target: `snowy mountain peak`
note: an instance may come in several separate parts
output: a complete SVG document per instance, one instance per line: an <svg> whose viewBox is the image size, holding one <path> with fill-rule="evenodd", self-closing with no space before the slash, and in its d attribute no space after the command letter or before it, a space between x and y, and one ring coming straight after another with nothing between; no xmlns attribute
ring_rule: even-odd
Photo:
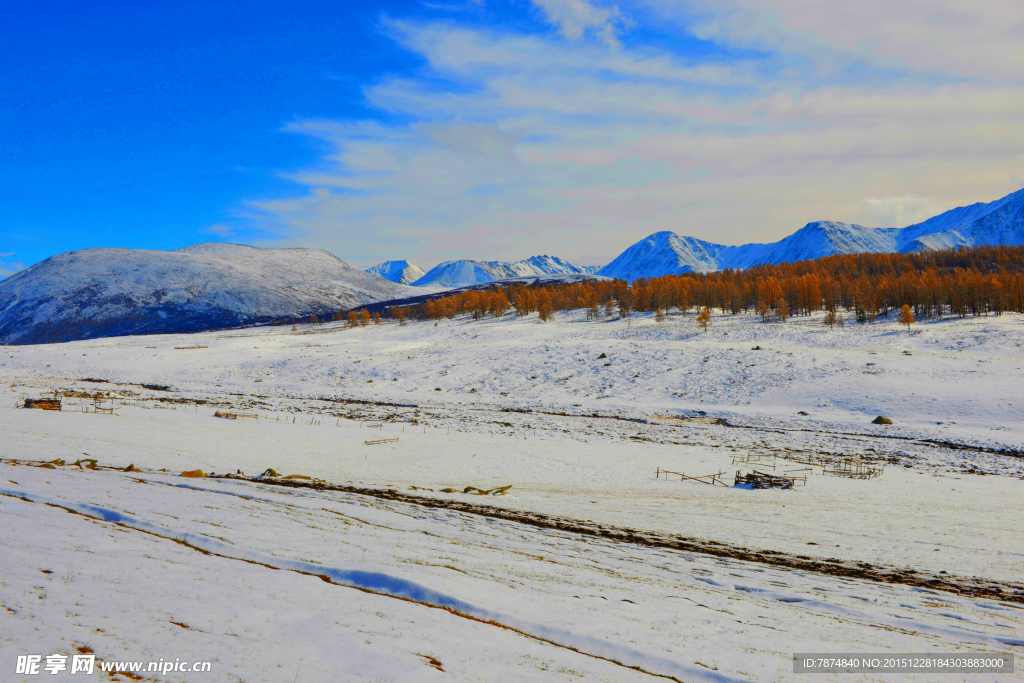
<svg viewBox="0 0 1024 683"><path fill-rule="evenodd" d="M411 284L423 276L426 273L418 265L412 264L406 260L396 260L394 261L387 261L367 269L365 272L382 277L387 280L401 284Z"/></svg>
<svg viewBox="0 0 1024 683"><path fill-rule="evenodd" d="M499 261L485 262L469 260L447 261L433 268L413 284L414 286L457 287L513 278L564 274L569 275L591 274L597 269L581 267L557 257L541 255L516 262L503 262Z"/></svg>
<svg viewBox="0 0 1024 683"><path fill-rule="evenodd" d="M729 267L744 268L761 264L773 264L818 258L835 254L890 252L895 250L897 230L890 228L874 228L833 221L816 221L808 224L793 234L778 242L765 245L761 250L750 248ZM762 245L746 245L752 247Z"/></svg>
<svg viewBox="0 0 1024 683"><path fill-rule="evenodd" d="M455 287L480 283L500 279L501 275L491 264L469 260L456 260L454 261L446 261L429 270L425 275L411 284L417 287L429 286L434 287Z"/></svg>
<svg viewBox="0 0 1024 683"><path fill-rule="evenodd" d="M539 255L511 264L507 264L515 270L520 271L531 271L522 273L525 275L556 274L579 274L584 272L581 267L557 257L546 255Z"/></svg>
<svg viewBox="0 0 1024 683"><path fill-rule="evenodd" d="M724 247L689 237L683 237L667 230L653 234L634 244L613 261L598 271L598 275L629 280L645 277L655 277L671 274L680 274L693 271L704 272L720 269L717 262L719 251Z"/></svg>

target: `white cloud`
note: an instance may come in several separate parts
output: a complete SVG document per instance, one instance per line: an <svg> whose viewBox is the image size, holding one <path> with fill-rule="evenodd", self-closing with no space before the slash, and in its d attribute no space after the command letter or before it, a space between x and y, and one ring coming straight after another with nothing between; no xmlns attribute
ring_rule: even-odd
<svg viewBox="0 0 1024 683"><path fill-rule="evenodd" d="M921 222L950 208L942 205L931 198L912 195L878 198L867 198L863 200L865 216L869 225L880 227L896 227L901 228Z"/></svg>
<svg viewBox="0 0 1024 683"><path fill-rule="evenodd" d="M409 256L421 264L455 258L519 259L543 251L590 264L608 260L645 234L666 229L724 243L775 240L812 220L827 219L885 224L911 223L941 209L996 198L1013 190L1024 137L1018 114L1024 107L1024 87L1009 80L937 76L912 70L878 72L858 56L861 44L874 39L869 23L853 23L857 37L830 43L832 28L818 28L818 18L791 19L797 4L757 2L743 25L731 0L723 0L725 11L704 17L696 30L723 43L770 46L770 53L735 61L707 57L697 60L662 49L500 32L442 23L387 22L386 27L401 45L421 56L429 68L423 75L385 78L366 90L367 103L406 123L390 125L372 121L299 120L287 129L327 142L331 150L318 165L288 175L309 190L302 196L250 205L265 227L279 231L283 242L319 245L359 264ZM844 71L827 73L804 58L815 39L846 60ZM917 0L889 0L898 24L921 9ZM752 33L759 12L775 12L762 37ZM991 21L985 9L974 22L962 21L973 36ZM910 59L879 53L890 65ZM917 61L937 69L942 57ZM850 10L842 0L836 18Z"/></svg>
<svg viewBox="0 0 1024 683"><path fill-rule="evenodd" d="M618 46L618 34L629 23L617 6L607 7L599 7L585 0L532 0L533 4L541 10L548 22L559 27L562 34L570 40L578 40L586 34L591 33L601 38L607 45Z"/></svg>
<svg viewBox="0 0 1024 683"><path fill-rule="evenodd" d="M511 158L516 144L516 136L507 133L493 125L482 123L470 123L472 124L435 126L427 134L442 147L458 154L476 155L492 159Z"/></svg>
<svg viewBox="0 0 1024 683"><path fill-rule="evenodd" d="M1016 0L828 0L637 0L637 4L653 10L662 18L674 19L702 38L740 46L801 55L817 60L848 62L854 59L885 67L947 73L989 79L1008 79L1019 84L1024 77L1024 3Z"/></svg>

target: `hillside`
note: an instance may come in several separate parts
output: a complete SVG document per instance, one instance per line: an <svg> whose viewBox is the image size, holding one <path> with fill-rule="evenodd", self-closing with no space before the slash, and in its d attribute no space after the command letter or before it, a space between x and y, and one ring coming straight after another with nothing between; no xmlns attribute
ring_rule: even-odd
<svg viewBox="0 0 1024 683"><path fill-rule="evenodd" d="M270 321L284 317L326 313L408 294L409 288L356 269L325 251L314 249L263 249L239 245L207 243L169 252L125 249L90 249L53 256L0 282L0 344L29 344L141 333L194 331Z"/></svg>

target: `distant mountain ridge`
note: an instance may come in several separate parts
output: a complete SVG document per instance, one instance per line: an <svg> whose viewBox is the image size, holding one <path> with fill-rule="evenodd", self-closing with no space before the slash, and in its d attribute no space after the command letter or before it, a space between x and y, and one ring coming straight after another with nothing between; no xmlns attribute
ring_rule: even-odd
<svg viewBox="0 0 1024 683"><path fill-rule="evenodd" d="M410 284L422 277L425 273L418 265L412 264L406 260L400 260L398 261L387 261L367 269L365 272L382 277L387 280L401 284Z"/></svg>
<svg viewBox="0 0 1024 683"><path fill-rule="evenodd" d="M878 228L827 220L809 223L782 240L768 244L723 245L665 231L655 233L632 245L604 267L580 266L556 257L538 256L518 262L459 260L443 262L409 284L418 287L452 288L528 276L562 274L598 275L628 280L689 272L709 272L813 259L836 254L903 252L988 245L1024 245L1024 193L1022 189L998 200L954 209L917 224L903 228ZM377 265L371 271L393 263L408 263L401 261Z"/></svg>
<svg viewBox="0 0 1024 683"><path fill-rule="evenodd" d="M443 262L433 268L411 285L418 287L459 287L499 280L548 275L584 275L593 274L595 267L582 267L559 258L546 255L540 255L516 262L461 260Z"/></svg>
<svg viewBox="0 0 1024 683"><path fill-rule="evenodd" d="M908 252L958 247L1024 244L1024 189L993 202L976 204L951 210L918 224L902 228L875 228L832 221L811 222L791 235L775 243L732 246L716 244L666 231L655 233L634 244L598 272L602 276L629 280L690 272L709 272L732 268L744 269L763 264L775 264L818 258L834 254Z"/></svg>
<svg viewBox="0 0 1024 683"><path fill-rule="evenodd" d="M320 249L262 249L243 245L204 243L169 252L125 249L89 249L56 255L0 281L0 344L44 343L115 335L195 331L334 312L380 302L425 296L423 288L438 290L535 277L537 281L574 280L597 276L629 280L690 272L704 272L813 259L834 254L906 252L971 246L1024 245L1024 188L995 201L956 208L906 228L875 228L832 221L815 221L775 243L727 246L663 230L638 241L603 268L580 266L547 254L515 262L461 260L443 262L426 273L407 261L389 261L363 272Z"/></svg>
<svg viewBox="0 0 1024 683"><path fill-rule="evenodd" d="M318 315L419 292L357 269L320 249L263 249L241 245L206 243L169 252L126 249L90 249L56 255L0 281L0 344L46 343L105 336L162 332L185 332L263 322L294 316Z"/></svg>

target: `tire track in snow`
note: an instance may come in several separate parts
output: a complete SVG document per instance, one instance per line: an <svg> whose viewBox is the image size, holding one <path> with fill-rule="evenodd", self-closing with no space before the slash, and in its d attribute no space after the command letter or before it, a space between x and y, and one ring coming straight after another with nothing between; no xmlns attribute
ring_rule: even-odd
<svg viewBox="0 0 1024 683"><path fill-rule="evenodd" d="M832 576L863 580L879 583L891 583L976 597L1024 604L1024 584L925 572L866 563L791 555L775 551L760 550L692 537L674 536L630 528L598 524L570 518L556 517L537 512L524 512L498 506L462 502L406 493L391 489L372 488L361 486L267 479L234 475L213 478L290 488L350 493L430 508L440 508L462 513L514 522L530 526L601 538L624 543L677 550Z"/></svg>
<svg viewBox="0 0 1024 683"><path fill-rule="evenodd" d="M326 582L441 609L460 617L510 630L530 638L654 676L687 683L752 683L752 681L678 662L600 639L525 621L512 616L489 610L408 580L382 573L330 567L300 560L291 560L244 548L198 534L180 531L138 519L124 513L97 505L64 500L26 491L0 488L0 495L59 508L87 517L112 523L173 541L207 554L251 563L274 569L291 571L317 577Z"/></svg>

